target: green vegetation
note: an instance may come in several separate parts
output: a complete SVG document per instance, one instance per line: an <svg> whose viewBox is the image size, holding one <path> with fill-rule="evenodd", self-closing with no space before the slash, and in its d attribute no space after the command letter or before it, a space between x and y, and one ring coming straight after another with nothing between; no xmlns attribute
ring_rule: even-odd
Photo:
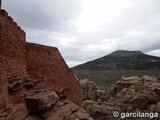
<svg viewBox="0 0 160 120"><path fill-rule="evenodd" d="M148 70L158 68L160 68L160 59L159 57L151 56L144 54L140 52L134 52L134 54L129 54L130 52L124 51L118 51L118 52L120 55L115 54L116 52L115 52L111 54L95 60L76 66L70 69L73 71L74 70L123 70L121 69L128 70ZM121 55L122 53L124 55ZM132 50L131 52L132 53Z"/></svg>
<svg viewBox="0 0 160 120"><path fill-rule="evenodd" d="M148 75L153 76L159 76L160 70L160 57L158 57L147 55L139 51L116 51L112 53L101 58L76 66L72 68L71 69L72 72L77 75L77 77L81 79L88 78L91 80L92 80L99 85L108 86L116 82L116 81L121 79L121 76L130 76L135 75L139 76Z"/></svg>

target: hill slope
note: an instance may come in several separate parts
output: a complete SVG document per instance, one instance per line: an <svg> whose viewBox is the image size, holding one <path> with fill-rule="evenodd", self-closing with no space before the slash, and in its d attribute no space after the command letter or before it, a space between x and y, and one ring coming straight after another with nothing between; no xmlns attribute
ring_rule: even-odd
<svg viewBox="0 0 160 120"><path fill-rule="evenodd" d="M98 84L103 85L108 85L115 82L115 81L119 80L121 76L127 76L136 75L141 76L145 74L150 75L154 75L158 76L160 71L160 57L151 56L143 53L139 51L125 51L119 50L110 54L95 60L87 62L83 64L71 68L72 72L77 75L80 79L88 78L92 80Z"/></svg>

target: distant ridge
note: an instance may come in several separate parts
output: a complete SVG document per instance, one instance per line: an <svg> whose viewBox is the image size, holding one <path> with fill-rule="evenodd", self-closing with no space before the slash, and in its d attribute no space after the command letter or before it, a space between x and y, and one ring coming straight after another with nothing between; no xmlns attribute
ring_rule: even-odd
<svg viewBox="0 0 160 120"><path fill-rule="evenodd" d="M72 72L82 79L85 78L89 78L96 82L99 81L108 81L108 78L113 79L113 81L119 80L121 76L141 75L147 74L150 75L159 75L160 71L160 57L152 56L145 54L140 51L130 51L122 50L118 50L113 52L112 53L97 59L81 64L71 68ZM108 77L111 76L113 77ZM94 71L94 75L93 73Z"/></svg>
<svg viewBox="0 0 160 120"><path fill-rule="evenodd" d="M119 70L123 69L128 70L130 69L135 70L148 70L158 68L160 68L160 57L151 56L143 53L140 51L131 51L117 50L119 51L115 51L110 54L92 61L90 61L86 63L76 66L70 69L73 70L117 70L115 69Z"/></svg>

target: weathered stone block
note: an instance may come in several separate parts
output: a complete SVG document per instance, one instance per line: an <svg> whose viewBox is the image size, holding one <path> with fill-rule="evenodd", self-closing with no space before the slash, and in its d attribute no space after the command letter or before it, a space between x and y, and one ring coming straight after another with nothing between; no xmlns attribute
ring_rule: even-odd
<svg viewBox="0 0 160 120"><path fill-rule="evenodd" d="M42 91L38 91L26 94L25 100L26 102L27 107L29 110L29 112L33 113L37 113L48 109L49 108L57 102L59 98L57 94L55 93L57 92L46 90Z"/></svg>

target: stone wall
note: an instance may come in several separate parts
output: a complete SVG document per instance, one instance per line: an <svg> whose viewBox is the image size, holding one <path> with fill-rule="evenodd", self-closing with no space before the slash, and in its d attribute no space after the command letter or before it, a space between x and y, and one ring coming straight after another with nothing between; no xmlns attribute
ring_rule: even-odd
<svg viewBox="0 0 160 120"><path fill-rule="evenodd" d="M5 10L0 9L0 93L1 91L0 98L0 108L4 106L8 103L8 89L7 91L8 85L8 78L12 76L24 76L26 73L26 65L25 54L24 49L25 51L25 32L18 26L16 22L13 21L13 20L8 14Z"/></svg>
<svg viewBox="0 0 160 120"><path fill-rule="evenodd" d="M13 20L8 14L5 10L1 10L1 14L0 19L1 19L0 26L0 35L1 33L0 40L1 50L0 52L1 56L5 56L5 61L7 65L7 76L10 77L14 75L17 76L22 76L24 75L26 71L25 72L26 67L25 54L25 36L25 32L18 26L16 22L13 21Z"/></svg>
<svg viewBox="0 0 160 120"><path fill-rule="evenodd" d="M5 10L2 10L0 5L0 110L4 108L9 104L14 104L24 102L24 96L25 92L32 90L51 89L55 90L62 97L66 97L73 102L80 106L81 104L80 88L78 83L68 67L65 62L63 58L57 48L51 47L30 43L26 43L25 33L17 24L8 14ZM29 79L26 84L25 78ZM32 77L30 80L30 75ZM26 88L26 86L29 87L30 88ZM1 0L0 3L1 5Z"/></svg>
<svg viewBox="0 0 160 120"><path fill-rule="evenodd" d="M66 88L68 90L67 95L70 100L79 105L81 104L80 88L79 85L74 76L69 69L60 53L56 47L49 47L47 46L30 43L26 43L26 51L27 69L27 73L37 80L38 84L37 83L34 87L34 89L42 89L46 88L49 89L53 89L56 91L64 91L61 89L65 89Z"/></svg>

